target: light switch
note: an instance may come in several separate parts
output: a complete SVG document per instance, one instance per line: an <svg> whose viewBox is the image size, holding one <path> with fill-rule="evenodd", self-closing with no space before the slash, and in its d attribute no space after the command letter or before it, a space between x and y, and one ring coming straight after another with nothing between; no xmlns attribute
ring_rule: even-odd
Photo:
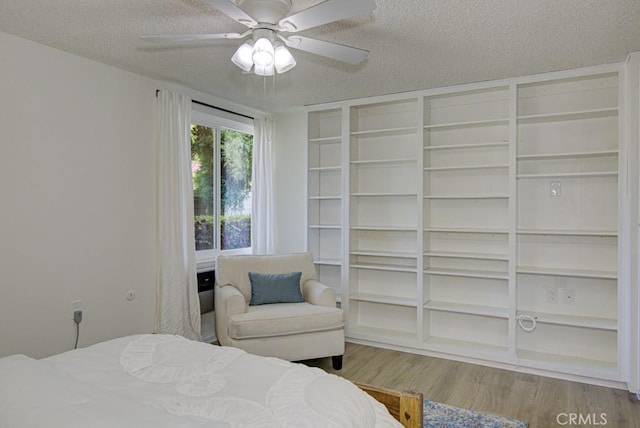
<svg viewBox="0 0 640 428"><path fill-rule="evenodd" d="M559 181L551 181L550 184L550 193L552 197L557 197L561 196L561 182Z"/></svg>

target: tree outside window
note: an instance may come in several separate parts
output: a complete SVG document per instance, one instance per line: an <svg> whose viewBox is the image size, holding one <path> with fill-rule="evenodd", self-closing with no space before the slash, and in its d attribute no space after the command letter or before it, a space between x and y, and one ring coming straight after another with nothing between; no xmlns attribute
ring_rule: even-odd
<svg viewBox="0 0 640 428"><path fill-rule="evenodd" d="M193 123L191 130L192 169L194 189L194 218L196 251L218 249L225 250L247 248L251 246L251 199L253 135L225 128L213 128Z"/></svg>

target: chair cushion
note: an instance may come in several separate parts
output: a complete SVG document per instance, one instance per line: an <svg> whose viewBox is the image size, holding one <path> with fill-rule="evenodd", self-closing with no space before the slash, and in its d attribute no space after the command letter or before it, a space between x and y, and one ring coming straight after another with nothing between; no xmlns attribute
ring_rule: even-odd
<svg viewBox="0 0 640 428"><path fill-rule="evenodd" d="M256 306L249 306L246 313L233 315L228 320L228 332L230 337L234 339L241 339L258 338L334 330L344 328L344 315L342 310L338 308L313 305L306 302L302 303L280 303Z"/></svg>
<svg viewBox="0 0 640 428"><path fill-rule="evenodd" d="M300 288L300 284L301 272L296 272L277 274L265 274L253 272L249 272L249 276L251 284L251 298L250 305L254 306L258 305L280 303L297 303L304 302Z"/></svg>

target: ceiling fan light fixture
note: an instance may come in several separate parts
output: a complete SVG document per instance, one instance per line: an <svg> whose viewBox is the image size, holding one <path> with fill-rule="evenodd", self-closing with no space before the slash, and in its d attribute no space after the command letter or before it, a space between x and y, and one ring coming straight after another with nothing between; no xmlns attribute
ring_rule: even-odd
<svg viewBox="0 0 640 428"><path fill-rule="evenodd" d="M231 59L233 63L244 71L249 72L253 65L253 40L247 40L238 48Z"/></svg>
<svg viewBox="0 0 640 428"><path fill-rule="evenodd" d="M262 37L257 39L253 47L252 60L256 67L263 67L261 68L269 67L273 67L274 61L274 49L271 41L266 38Z"/></svg>
<svg viewBox="0 0 640 428"><path fill-rule="evenodd" d="M254 72L256 75L263 76L273 76L275 68L273 63L267 66L260 66L256 64L254 68Z"/></svg>
<svg viewBox="0 0 640 428"><path fill-rule="evenodd" d="M278 44L275 49L274 58L275 64L275 68L278 73L284 73L290 70L296 66L296 62L289 50L282 44Z"/></svg>

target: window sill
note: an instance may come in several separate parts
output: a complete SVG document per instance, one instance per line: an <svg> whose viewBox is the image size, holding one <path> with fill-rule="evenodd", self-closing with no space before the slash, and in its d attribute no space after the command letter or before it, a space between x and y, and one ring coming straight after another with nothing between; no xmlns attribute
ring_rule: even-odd
<svg viewBox="0 0 640 428"><path fill-rule="evenodd" d="M214 259L207 259L197 260L196 263L196 269L198 273L203 272L214 270L215 270L216 266L216 258L212 258Z"/></svg>
<svg viewBox="0 0 640 428"><path fill-rule="evenodd" d="M218 255L245 255L252 254L252 248L241 248L243 249L231 250L227 250L216 252L209 250L206 252L209 254L200 254L196 253L196 268L197 272L204 272L216 269L216 264Z"/></svg>

